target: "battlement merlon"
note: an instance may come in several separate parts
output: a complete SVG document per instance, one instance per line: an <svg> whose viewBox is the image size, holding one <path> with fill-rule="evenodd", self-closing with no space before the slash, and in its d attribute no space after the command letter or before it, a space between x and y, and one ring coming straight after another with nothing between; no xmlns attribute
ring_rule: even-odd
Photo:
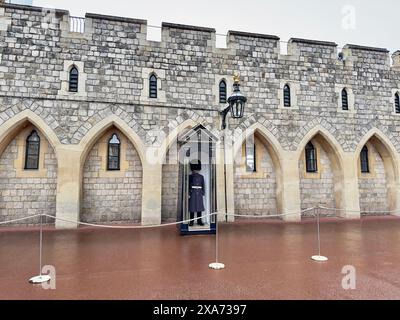
<svg viewBox="0 0 400 320"><path fill-rule="evenodd" d="M56 14L61 15L69 15L69 11L67 10L62 9L48 8L33 6L17 4L7 3L0 3L0 7L4 7L5 8L18 10L36 12L43 12L54 11Z"/></svg>
<svg viewBox="0 0 400 320"><path fill-rule="evenodd" d="M337 56L338 54L337 49L338 45L334 42L307 39L299 38L290 38L287 47L287 52L289 56L298 58L301 57L313 56L317 54L321 57L325 57L326 59L330 59L337 60Z"/></svg>
<svg viewBox="0 0 400 320"><path fill-rule="evenodd" d="M376 65L386 69L391 69L391 62L390 51L385 48L373 47L350 44L348 44L343 47L344 54L351 58L355 62L353 63ZM395 65L392 66L395 67Z"/></svg>
<svg viewBox="0 0 400 320"><path fill-rule="evenodd" d="M127 23L138 24L147 24L147 20L131 18L114 16L106 15L91 13L86 13L85 18L88 19L93 19L109 21L123 22Z"/></svg>

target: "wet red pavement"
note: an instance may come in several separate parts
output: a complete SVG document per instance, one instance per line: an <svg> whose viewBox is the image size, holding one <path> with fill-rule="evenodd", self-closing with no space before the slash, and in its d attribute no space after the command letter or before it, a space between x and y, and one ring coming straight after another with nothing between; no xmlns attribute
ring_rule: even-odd
<svg viewBox="0 0 400 320"><path fill-rule="evenodd" d="M287 224L279 222L249 221L220 225L220 259L228 267L221 271L210 270L207 265L214 260L215 236L198 236L180 237L175 227L133 230L83 229L76 231L64 231L46 230L44 234L44 246L43 263L56 266L57 275L56 290L45 290L38 286L31 286L26 280L38 272L38 230L0 231L0 299L400 299L400 218L385 217L381 218L364 218L360 221L324 220L321 226L322 253L330 258L327 263L316 263L310 260L310 256L316 253L316 226L312 221L299 224ZM353 265L357 272L357 289L349 292L341 288L342 277L341 270L344 265Z"/></svg>

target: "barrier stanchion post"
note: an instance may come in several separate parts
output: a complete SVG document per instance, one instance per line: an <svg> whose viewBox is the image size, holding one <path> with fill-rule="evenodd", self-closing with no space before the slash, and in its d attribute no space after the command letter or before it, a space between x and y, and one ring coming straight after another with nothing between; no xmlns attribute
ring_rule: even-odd
<svg viewBox="0 0 400 320"><path fill-rule="evenodd" d="M209 264L209 268L216 270L220 270L225 268L225 264L219 262L219 230L218 226L219 224L218 217L218 213L216 213L215 215L216 223L216 227L215 246L215 253L216 257L215 262Z"/></svg>
<svg viewBox="0 0 400 320"><path fill-rule="evenodd" d="M320 236L320 208L318 205L315 210L316 210L317 214L316 213L317 223L317 235L318 251L318 255L315 255L310 258L313 260L319 262L324 262L328 261L328 258L324 256L321 255L321 251Z"/></svg>
<svg viewBox="0 0 400 320"><path fill-rule="evenodd" d="M38 284L46 282L47 282L52 278L48 275L42 275L42 257L43 237L43 223L42 218L43 220L43 214L41 214L40 217L40 228L39 247L39 275L37 276L35 276L29 279L29 282L33 284Z"/></svg>

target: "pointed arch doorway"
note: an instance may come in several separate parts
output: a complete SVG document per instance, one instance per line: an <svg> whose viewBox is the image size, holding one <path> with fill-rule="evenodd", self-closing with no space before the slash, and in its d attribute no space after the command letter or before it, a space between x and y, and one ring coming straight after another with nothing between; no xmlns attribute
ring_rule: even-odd
<svg viewBox="0 0 400 320"><path fill-rule="evenodd" d="M216 179L216 144L217 138L200 124L179 137L178 138L179 180L179 190L177 211L178 220L181 221L197 218L193 223L185 222L179 225L181 234L185 235L194 234L211 234L215 233L216 227L216 216L211 214L216 212L217 208ZM202 207L198 210L204 209L205 210L196 212L195 207ZM201 176L203 183L199 183L198 176ZM198 204L202 202L203 206Z"/></svg>

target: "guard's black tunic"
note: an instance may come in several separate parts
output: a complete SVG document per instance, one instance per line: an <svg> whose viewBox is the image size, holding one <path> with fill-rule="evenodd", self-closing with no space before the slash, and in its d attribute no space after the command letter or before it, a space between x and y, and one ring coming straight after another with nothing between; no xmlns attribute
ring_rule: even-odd
<svg viewBox="0 0 400 320"><path fill-rule="evenodd" d="M197 173L192 173L189 177L189 212L201 212L205 211L203 200L203 196L205 195L205 191L204 178L201 174Z"/></svg>

